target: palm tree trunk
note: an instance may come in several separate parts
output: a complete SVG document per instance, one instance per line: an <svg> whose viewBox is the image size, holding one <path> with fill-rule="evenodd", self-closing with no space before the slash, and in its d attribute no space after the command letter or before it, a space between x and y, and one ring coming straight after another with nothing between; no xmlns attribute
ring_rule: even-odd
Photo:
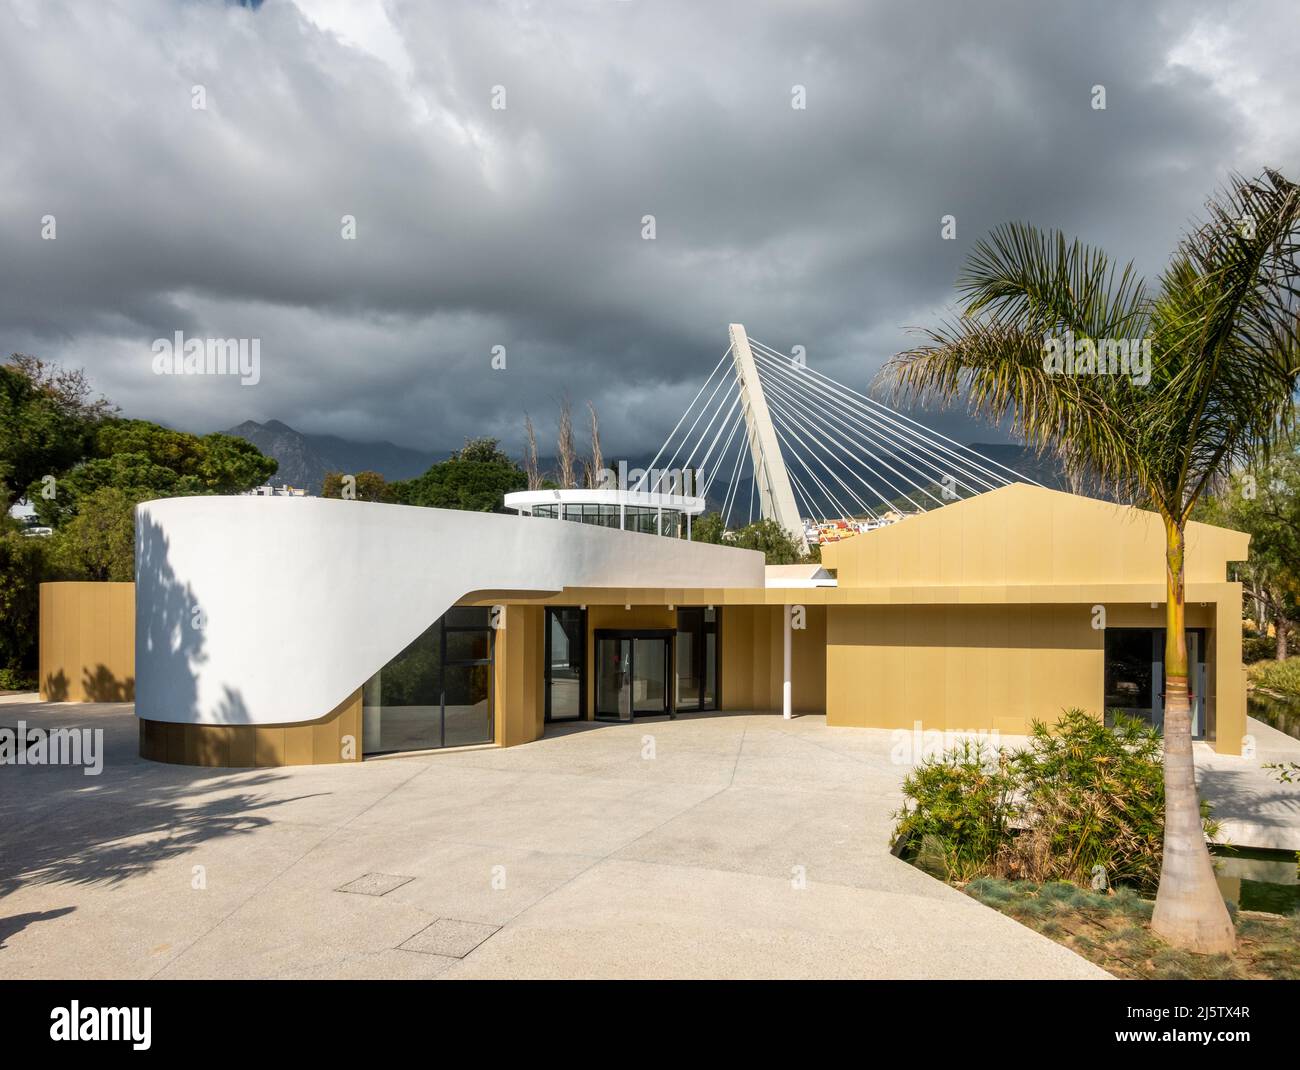
<svg viewBox="0 0 1300 1070"><path fill-rule="evenodd" d="M1165 821L1162 869L1151 928L1172 945L1205 954L1232 952L1235 944L1235 931L1215 878L1203 830L1193 764L1185 621L1184 562L1184 531L1181 523L1166 516L1167 568L1164 730Z"/></svg>
<svg viewBox="0 0 1300 1070"><path fill-rule="evenodd" d="M1289 657L1288 642L1288 636L1289 620L1279 612L1275 617L1276 646L1275 653L1277 661L1285 660Z"/></svg>

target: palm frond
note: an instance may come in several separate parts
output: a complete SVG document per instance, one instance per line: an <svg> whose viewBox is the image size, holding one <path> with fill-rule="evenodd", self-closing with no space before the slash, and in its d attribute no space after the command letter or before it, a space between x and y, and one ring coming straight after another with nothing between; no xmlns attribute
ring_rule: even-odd
<svg viewBox="0 0 1300 1070"><path fill-rule="evenodd" d="M1205 488L1236 464L1267 451L1292 425L1300 361L1300 188L1272 169L1252 181L1237 176L1207 204L1207 216L1183 238L1153 294L1128 263L1118 267L1104 252L1020 222L999 227L976 245L957 284L964 303L959 317L920 332L924 343L895 356L881 372L895 397L948 403L964 395L974 412L998 422L1008 418L1032 446L1056 452L1073 474L1095 473L1127 497L1149 501L1170 519L1183 522ZM1144 385L1128 375L1059 375L1043 366L1046 341L1066 336L1092 342L1140 339L1151 348L1150 382Z"/></svg>

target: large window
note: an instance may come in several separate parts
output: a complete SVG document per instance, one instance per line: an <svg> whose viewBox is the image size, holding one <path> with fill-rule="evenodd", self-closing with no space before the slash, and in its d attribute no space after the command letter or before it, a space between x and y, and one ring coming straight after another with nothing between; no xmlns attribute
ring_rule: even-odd
<svg viewBox="0 0 1300 1070"><path fill-rule="evenodd" d="M1139 718L1157 727L1163 727L1164 703L1164 656L1165 630L1149 628L1108 628L1105 632L1104 704L1108 722L1113 711L1120 711ZM1186 635L1194 738L1205 738L1207 734L1206 699L1205 630L1188 628Z"/></svg>
<svg viewBox="0 0 1300 1070"><path fill-rule="evenodd" d="M627 506L622 508L622 515L619 505L583 503L539 504L532 507L532 516L553 519L561 517L567 520L619 529L621 521L626 530L651 534L660 534L671 537L684 537L686 529L684 514L675 509L663 509L640 506Z"/></svg>
<svg viewBox="0 0 1300 1070"><path fill-rule="evenodd" d="M493 635L487 607L454 607L366 682L363 691L363 752L375 754L487 743L493 741L492 680Z"/></svg>
<svg viewBox="0 0 1300 1070"><path fill-rule="evenodd" d="M1123 711L1150 721L1158 704L1158 692L1163 684L1157 685L1154 672L1157 656L1155 631L1151 629L1107 629L1105 633L1105 686L1104 701L1106 709Z"/></svg>

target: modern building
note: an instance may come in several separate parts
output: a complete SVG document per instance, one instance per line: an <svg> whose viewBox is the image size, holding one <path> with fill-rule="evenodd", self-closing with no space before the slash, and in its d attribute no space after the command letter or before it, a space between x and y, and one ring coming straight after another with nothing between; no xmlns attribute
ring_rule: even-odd
<svg viewBox="0 0 1300 1070"><path fill-rule="evenodd" d="M142 755L156 760L225 767L333 762L449 747L524 745L563 724L704 715L725 709L823 714L832 726L1019 733L1069 707L1128 710L1159 724L1161 715L1164 537L1159 517L1144 511L1022 484L1013 484L822 547L822 565L766 568L759 553L624 529L568 507L558 515L499 515L314 498L200 497L147 502L137 509L135 689ZM1185 567L1197 735L1224 753L1240 753L1245 729L1245 681L1241 660L1241 588L1227 578L1228 563L1246 558L1246 534L1190 523Z"/></svg>
<svg viewBox="0 0 1300 1070"><path fill-rule="evenodd" d="M647 470L620 471L613 488L526 491L505 497L511 516L277 494L159 500L137 507L135 608L101 584L47 584L42 589L41 688L46 696L135 696L142 755L155 760L222 767L321 763L463 746L512 746L537 740L555 725L744 711L824 714L829 726L1019 734L1073 706L1103 717L1118 709L1162 723L1165 538L1161 520L1150 512L1049 490L759 342L732 323L729 346ZM1228 580L1228 563L1247 559L1248 535L1190 523L1184 564L1195 735L1225 754L1241 753L1246 727L1240 585ZM820 540L821 564L767 567L758 552L692 541L692 524L719 485L725 527L745 485L749 509L783 527L797 546Z"/></svg>

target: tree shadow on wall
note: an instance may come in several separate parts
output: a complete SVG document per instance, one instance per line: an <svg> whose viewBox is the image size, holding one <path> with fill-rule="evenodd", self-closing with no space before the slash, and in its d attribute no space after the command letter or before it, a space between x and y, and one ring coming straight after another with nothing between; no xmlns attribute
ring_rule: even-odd
<svg viewBox="0 0 1300 1070"><path fill-rule="evenodd" d="M63 702L68 700L70 690L69 681L64 671L60 669L55 673L47 674L43 687L45 701L54 702Z"/></svg>
<svg viewBox="0 0 1300 1070"><path fill-rule="evenodd" d="M82 683L83 691L89 701L111 703L135 701L135 681L133 676L128 676L123 679L117 678L107 666L101 663L92 670L88 668L84 669Z"/></svg>
<svg viewBox="0 0 1300 1070"><path fill-rule="evenodd" d="M205 661L203 629L196 626L198 603L190 586L179 581L168 558L169 541L158 524L137 510L136 521L136 701L145 707L143 713L174 721L196 719L198 687L196 668Z"/></svg>

